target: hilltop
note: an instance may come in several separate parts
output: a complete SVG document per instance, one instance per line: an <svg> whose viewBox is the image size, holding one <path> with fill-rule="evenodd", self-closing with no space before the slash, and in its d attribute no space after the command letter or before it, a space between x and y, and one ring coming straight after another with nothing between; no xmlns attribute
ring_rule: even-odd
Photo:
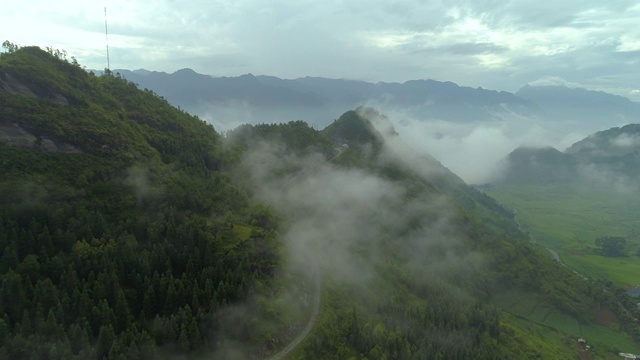
<svg viewBox="0 0 640 360"><path fill-rule="evenodd" d="M388 356L399 358L426 357L437 352L444 358L474 356L480 358L528 357L538 356L564 357L576 355L570 346L520 334L541 325L525 317L514 320L508 301L523 301L517 294L523 294L550 313L586 324L590 316L588 310L594 300L588 297L586 283L526 244L526 236L519 230L512 213L487 196L470 187L433 158L416 154L403 145L384 116L369 108L360 108L345 113L322 131L305 130L311 145L328 136L334 144L334 153L323 155L331 164L313 157L298 157L291 151L295 146L284 138L273 144L274 133L290 134L293 130L302 135L302 123L247 125L229 133L228 138L234 146L247 152L245 166L254 170L253 175L246 175L257 196L273 206L274 210L288 221L283 234L288 247L312 256L323 275L323 314L314 332L295 358L347 358L360 353L369 358ZM555 327L550 332L553 337L572 336ZM281 159L289 171L282 171L283 167L270 165L274 159ZM479 322L468 323L462 318L473 318ZM436 320L432 312L441 314Z"/></svg>
<svg viewBox="0 0 640 360"><path fill-rule="evenodd" d="M620 127L616 127L595 133L575 143L563 151L552 148L519 148L510 153L504 161L505 171L503 182L524 183L574 183L582 181L601 181L610 182L623 181L632 184L638 182L640 173L640 124L630 124Z"/></svg>

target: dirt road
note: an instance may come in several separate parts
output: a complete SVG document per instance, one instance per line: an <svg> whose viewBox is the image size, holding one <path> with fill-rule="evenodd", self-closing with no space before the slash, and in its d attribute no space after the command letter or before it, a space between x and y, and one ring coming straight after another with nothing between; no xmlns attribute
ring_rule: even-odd
<svg viewBox="0 0 640 360"><path fill-rule="evenodd" d="M287 346L277 353L267 359L270 360L280 360L286 358L296 347L302 343L311 332L319 316L321 300L321 282L320 271L316 269L314 277L314 289L312 297L312 302L313 302L311 315L305 327L299 335L290 342Z"/></svg>
<svg viewBox="0 0 640 360"><path fill-rule="evenodd" d="M555 260L561 264L563 264L558 253L556 251L549 248L546 249L550 252L554 259Z"/></svg>

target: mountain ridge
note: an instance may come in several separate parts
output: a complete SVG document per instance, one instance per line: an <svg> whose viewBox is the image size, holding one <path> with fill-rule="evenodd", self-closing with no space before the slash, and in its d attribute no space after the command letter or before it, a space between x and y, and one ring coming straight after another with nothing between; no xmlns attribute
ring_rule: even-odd
<svg viewBox="0 0 640 360"><path fill-rule="evenodd" d="M615 127L594 133L575 143L563 151L551 147L541 148L533 148L521 147L511 152L503 162L505 169L504 178L497 182L567 182L571 183L581 180L597 180L611 181L615 179L623 179L637 184L640 180L640 124L630 124L620 127Z"/></svg>
<svg viewBox="0 0 640 360"><path fill-rule="evenodd" d="M616 99L620 101L637 103L625 96L612 94L605 91L590 90L585 88L577 87L570 87L562 84L554 85L536 85L526 84L514 92L501 90L487 89L481 86L475 88L463 85L459 85L451 81L441 81L430 79L412 79L401 82L387 82L383 81L373 82L343 78L329 78L317 76L306 76L295 78L282 78L271 75L255 75L251 73L233 76L219 76L202 74L197 72L190 68L183 68L170 73L162 71L152 71L142 68L137 70L119 69L112 70L115 72L120 72L122 76L129 73L150 74L158 74L164 76L169 76L179 74L183 72L209 77L213 79L222 78L238 78L247 76L265 80L265 82L273 81L273 83L288 82L293 82L308 83L316 81L323 82L329 82L336 81L358 85L362 85L366 84L367 86L376 85L407 85L407 84L424 82L428 84L441 84L445 86L462 88L472 90L480 90L507 95L516 95L526 101L528 91L534 89L559 89L566 90L577 93L586 93L591 95L600 94L612 99Z"/></svg>
<svg viewBox="0 0 640 360"><path fill-rule="evenodd" d="M283 107L298 108L302 111L282 111L282 115L264 113L264 121L273 122L295 120L301 118L300 114L304 113L311 114L310 122L328 125L327 119L335 118L344 112L359 106L375 104L379 106L393 108L407 108L416 114L429 114L429 116L457 121L469 121L494 119L494 113L502 114L506 110L530 115L538 112L535 106L529 102L507 92L460 86L454 83L431 80L410 80L403 83L368 82L344 79L331 79L315 77L306 77L294 79L282 79L272 76L256 76L248 74L235 77L213 77L205 75L198 75L198 81L193 84L182 80L179 71L172 74L160 73L153 73L154 79L147 75L139 75L127 70L113 70L144 88L152 89L176 105L183 107L196 114L205 115L206 111L202 107L215 104L219 106L225 103L240 104L257 113L265 109ZM234 93L234 89L243 89L243 93ZM246 79L253 80L249 84ZM226 89L223 96L222 88ZM257 119L253 122L261 122Z"/></svg>

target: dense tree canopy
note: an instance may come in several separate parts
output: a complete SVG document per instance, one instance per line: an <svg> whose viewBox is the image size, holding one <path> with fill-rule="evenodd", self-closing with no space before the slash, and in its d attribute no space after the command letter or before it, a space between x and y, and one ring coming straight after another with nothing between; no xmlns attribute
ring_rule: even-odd
<svg viewBox="0 0 640 360"><path fill-rule="evenodd" d="M618 257L625 256L626 239L624 237L610 236L603 236L595 239L595 244L599 249L602 255L612 257Z"/></svg>
<svg viewBox="0 0 640 360"><path fill-rule="evenodd" d="M96 77L50 53L34 48L22 48L0 58L0 80L17 91L0 91L0 128L35 139L31 144L16 137L0 144L0 297L0 357L68 359L77 358L157 358L159 347L165 352L189 352L216 341L218 308L244 300L255 284L268 281L278 262L277 245L272 216L266 208L254 205L223 171L230 161L219 144L220 137L209 124L176 109L150 91L141 91L133 84L113 76Z"/></svg>

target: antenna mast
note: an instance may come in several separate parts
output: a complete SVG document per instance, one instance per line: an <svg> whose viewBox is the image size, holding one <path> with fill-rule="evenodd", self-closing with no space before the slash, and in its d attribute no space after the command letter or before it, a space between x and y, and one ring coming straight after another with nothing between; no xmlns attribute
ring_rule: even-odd
<svg viewBox="0 0 640 360"><path fill-rule="evenodd" d="M108 37L107 18L107 8L105 7L104 6L105 25L105 36L106 42L107 60L107 70L110 70L109 48L108 41Z"/></svg>

